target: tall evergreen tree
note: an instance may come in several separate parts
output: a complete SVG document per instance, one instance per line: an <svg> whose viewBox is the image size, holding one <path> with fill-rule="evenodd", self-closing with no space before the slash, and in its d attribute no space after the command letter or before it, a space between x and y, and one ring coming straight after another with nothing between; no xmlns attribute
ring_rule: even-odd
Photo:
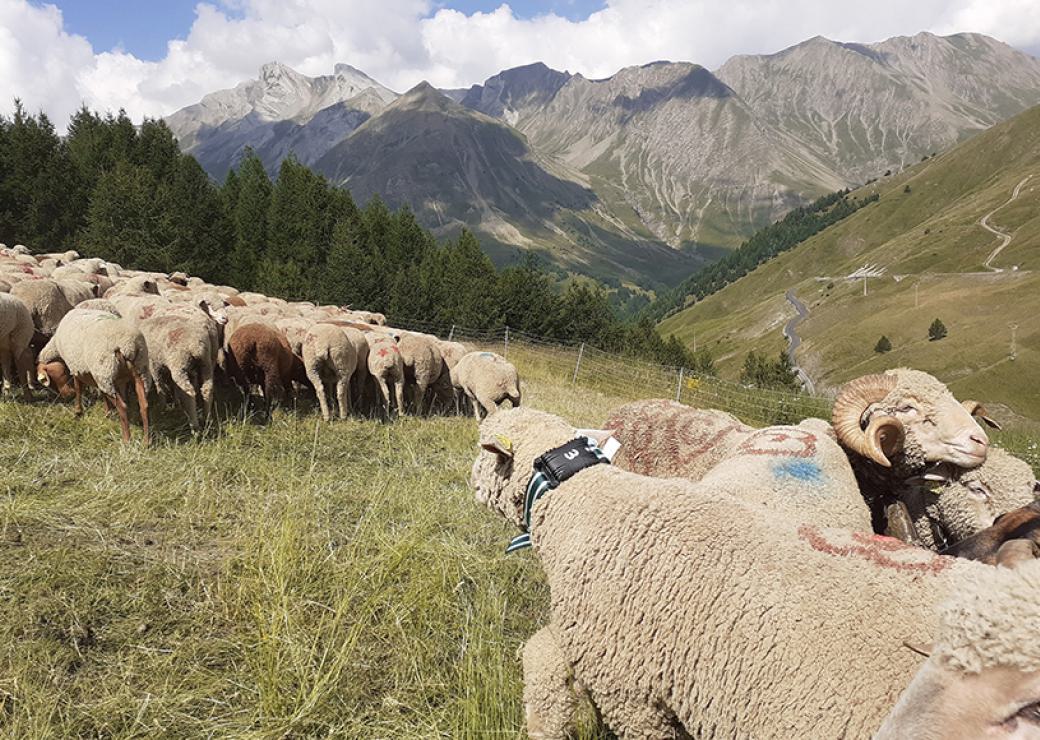
<svg viewBox="0 0 1040 740"><path fill-rule="evenodd" d="M252 151L248 151L237 172L237 179L232 180L230 173L228 182L237 184L237 194L231 212L233 240L229 262L228 279L232 284L249 289L255 287L257 265L260 259L268 251L268 215L271 208L272 184L260 160ZM225 193L229 192L226 184Z"/></svg>

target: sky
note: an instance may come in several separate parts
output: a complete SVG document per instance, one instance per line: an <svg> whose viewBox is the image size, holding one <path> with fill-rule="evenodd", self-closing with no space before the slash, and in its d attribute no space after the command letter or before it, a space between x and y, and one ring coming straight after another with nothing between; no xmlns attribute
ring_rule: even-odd
<svg viewBox="0 0 1040 740"><path fill-rule="evenodd" d="M44 110L62 130L69 115L83 103L102 112L125 108L132 118L163 116L199 100L205 94L256 77L261 64L277 60L307 75L329 74L336 62L350 63L394 90L406 90L424 79L439 87L466 87L510 67L541 60L551 67L601 79L623 67L658 60L693 61L714 70L735 53L772 53L819 34L840 41L869 42L926 31L942 34L970 31L988 34L1035 55L1040 55L1040 0L875 0L849 3L836 0L511 0L329 0L141 0L134 2L107 0L0 0L0 114L11 111L16 96L31 110Z"/></svg>

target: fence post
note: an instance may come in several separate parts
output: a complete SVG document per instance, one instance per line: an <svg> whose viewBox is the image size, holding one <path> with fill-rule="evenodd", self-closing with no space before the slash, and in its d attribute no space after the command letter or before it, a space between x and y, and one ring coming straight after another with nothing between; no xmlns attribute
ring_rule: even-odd
<svg viewBox="0 0 1040 740"><path fill-rule="evenodd" d="M504 351L503 356L508 358L509 338L509 328L507 324L504 333Z"/></svg>
<svg viewBox="0 0 1040 740"><path fill-rule="evenodd" d="M572 378L572 386L575 382L579 371L584 349L585 343L583 342L580 346L575 367Z"/></svg>
<svg viewBox="0 0 1040 740"><path fill-rule="evenodd" d="M684 368L680 366L680 371L678 377L677 387L676 392L676 402L681 402L681 393L684 376Z"/></svg>
<svg viewBox="0 0 1040 740"><path fill-rule="evenodd" d="M455 329L455 324L452 324L449 334L448 340L446 341L453 341L453 337Z"/></svg>

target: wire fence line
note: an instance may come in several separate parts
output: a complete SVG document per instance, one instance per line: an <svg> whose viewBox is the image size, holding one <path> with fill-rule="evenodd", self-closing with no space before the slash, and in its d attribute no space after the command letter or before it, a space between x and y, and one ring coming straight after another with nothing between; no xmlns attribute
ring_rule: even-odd
<svg viewBox="0 0 1040 740"><path fill-rule="evenodd" d="M730 380L699 374L687 368L657 364L640 359L608 352L587 343L566 343L505 327L490 331L418 320L394 322L401 328L418 331L469 344L477 348L502 354L516 364L522 374L546 378L629 400L648 398L670 398L693 407L719 409L733 414L745 422L757 426L794 423L809 417L830 419L833 400L831 396L752 387ZM1040 476L1040 442L1034 428L1010 428L993 435L999 445L1029 462Z"/></svg>
<svg viewBox="0 0 1040 740"><path fill-rule="evenodd" d="M539 372L560 381L624 398L670 398L688 405L727 411L747 422L761 425L790 423L811 416L829 418L833 399L829 397L746 386L740 383L698 373L688 368L658 364L605 351L587 343L565 344L555 340L507 328L485 331L457 325L443 325L420 320L394 322L402 328L432 334L441 338L464 342L502 354L520 366L536 364Z"/></svg>

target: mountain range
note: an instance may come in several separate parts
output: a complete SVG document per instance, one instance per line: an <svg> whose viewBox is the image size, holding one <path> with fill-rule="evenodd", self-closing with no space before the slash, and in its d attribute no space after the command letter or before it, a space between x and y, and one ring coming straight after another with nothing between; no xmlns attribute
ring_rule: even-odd
<svg viewBox="0 0 1040 740"><path fill-rule="evenodd" d="M1040 109L1038 105L942 153L852 192L851 198L878 194L879 199L765 263L747 275L664 320L658 330L711 351L721 375L737 379L749 349L774 356L788 345L784 328L799 314L794 301L802 303L809 314L794 329L801 341L795 359L813 381L817 392L832 391L851 378L903 365L931 372L948 384L958 397L979 399L1004 423L1040 419L1040 398L1033 369L1040 360L1040 327L1034 319L1040 309ZM950 330L941 341L930 340L928 329L937 318ZM890 349L876 348L882 335L889 340Z"/></svg>
<svg viewBox="0 0 1040 740"><path fill-rule="evenodd" d="M349 65L337 65L333 75L311 78L275 62L264 66L259 78L210 95L166 119L184 150L193 154L213 177L220 178L252 147L272 173L289 153L351 190L361 202L377 194L393 205L409 204L423 223L444 235L466 226L476 231L492 257L505 262L520 248L539 252L567 269L649 288L673 284L787 211L823 193L855 185L915 163L1040 102L1040 61L984 35L964 34L942 37L925 33L872 44L841 43L817 37L775 54L736 56L714 71L687 62L659 62L623 69L608 79L593 80L536 63L502 72L467 90L437 90L424 82L401 96Z"/></svg>

